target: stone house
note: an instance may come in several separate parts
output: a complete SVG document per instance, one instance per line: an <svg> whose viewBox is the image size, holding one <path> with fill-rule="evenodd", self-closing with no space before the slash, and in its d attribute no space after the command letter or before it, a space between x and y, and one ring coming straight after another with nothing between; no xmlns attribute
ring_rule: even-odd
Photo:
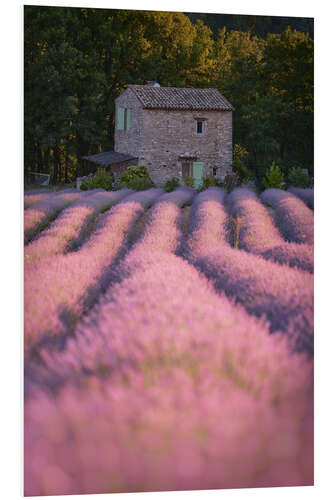
<svg viewBox="0 0 333 500"><path fill-rule="evenodd" d="M118 155L118 161L122 154L127 164L109 164L117 178L128 165L143 165L147 167L152 180L156 186L163 186L168 179L176 177L182 180L189 176L194 177L195 187L199 187L204 177L211 174L221 181L232 168L232 112L234 108L218 90L211 88L206 89L161 87L157 82L148 82L148 85L130 85L115 101L116 118L115 123L115 152L101 154Z"/></svg>

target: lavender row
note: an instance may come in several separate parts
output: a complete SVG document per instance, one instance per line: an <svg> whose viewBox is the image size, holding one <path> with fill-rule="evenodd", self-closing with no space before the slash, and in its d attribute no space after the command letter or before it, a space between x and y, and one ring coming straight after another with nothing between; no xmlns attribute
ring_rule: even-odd
<svg viewBox="0 0 333 500"><path fill-rule="evenodd" d="M73 202L86 195L75 190L74 192L70 192L55 194L45 199L38 202L24 212L24 239L26 245L43 227L63 209L65 208Z"/></svg>
<svg viewBox="0 0 333 500"><path fill-rule="evenodd" d="M314 189L308 188L304 188L290 187L287 192L290 192L298 197L312 209L314 209Z"/></svg>
<svg viewBox="0 0 333 500"><path fill-rule="evenodd" d="M265 260L261 256L252 255L242 250L230 248L227 239L226 224L227 216L221 202L223 195L218 201L215 190L210 201L207 193L203 201L198 196L193 208L191 227L185 251L186 257L213 282L217 290L225 293L229 296L233 297L244 306L249 313L258 316L265 315L269 321L271 331L279 330L284 332L295 341L297 348L305 349L312 353L313 349L313 276L306 272L283 265L279 265Z"/></svg>
<svg viewBox="0 0 333 500"><path fill-rule="evenodd" d="M285 238L289 241L313 245L314 239L314 219L313 212L298 198L294 194L278 189L266 189L261 195L261 201L273 207L276 215L277 222L279 229Z"/></svg>
<svg viewBox="0 0 333 500"><path fill-rule="evenodd" d="M42 192L36 191L30 192L32 193L26 192L24 194L24 209L30 208L31 207L37 203L41 201L45 200L53 196L55 194L51 191L40 191Z"/></svg>
<svg viewBox="0 0 333 500"><path fill-rule="evenodd" d="M109 267L116 258L123 246L130 230L137 219L144 211L162 192L158 189L152 189L146 191L129 195L117 205L103 215L95 231L79 251L44 259L39 263L33 263L25 270L25 348L28 353L38 343L48 339L66 335L71 331L77 320L96 298L103 288L108 275Z"/></svg>
<svg viewBox="0 0 333 500"><path fill-rule="evenodd" d="M190 202L194 194L193 189L184 188L180 188L175 191L158 197L156 201L151 209L149 218L144 228L142 236L130 251L113 270L112 275L112 281L120 282L134 270L141 266L143 262L146 267L150 261L150 255L156 256L156 250L160 253L157 255L161 258L162 253L166 252L170 254L174 252L180 244L181 234L179 226L179 222L181 215L181 211L180 207L186 203ZM38 368L37 379L48 379L52 367L48 366L46 372ZM40 357L48 359L49 348L45 349L41 348L39 353ZM59 363L62 373L65 374L63 363ZM29 365L30 374L34 372L33 365Z"/></svg>
<svg viewBox="0 0 333 500"><path fill-rule="evenodd" d="M249 252L260 255L266 259L296 267L313 273L313 267L314 257L312 245L299 243L285 242L272 220L266 208L258 199L254 192L250 190L242 188L237 188L228 197L227 202L229 210L234 218L238 218L240 222L239 241L239 247Z"/></svg>
<svg viewBox="0 0 333 500"><path fill-rule="evenodd" d="M299 485L313 484L312 402L312 363L299 354L290 355L285 337L278 334L270 337L266 323L249 315L222 295L218 296L209 282L190 264L167 251L146 251L148 247L138 245L131 255L138 265L129 265L121 282L109 289L76 331L76 337L68 340L65 351L52 355L43 351L51 390L57 380L59 385L56 393L35 388L25 404L25 495L38 495L193 489Z"/></svg>
<svg viewBox="0 0 333 500"><path fill-rule="evenodd" d="M25 265L40 261L45 258L54 255L63 253L68 248L75 243L78 245L82 242L82 239L89 224L99 212L106 210L131 192L126 189L114 192L95 192L80 199L64 210L61 214L51 225L47 230L42 232L38 238L25 247L24 257Z"/></svg>
<svg viewBox="0 0 333 500"><path fill-rule="evenodd" d="M195 193L193 189L185 187L181 187L170 193L166 193L159 198L155 204L146 223L142 236L134 247L144 249L148 252L154 250L174 252L179 244L181 236L181 231L179 225L181 214L180 208L185 204L191 203L194 197Z"/></svg>

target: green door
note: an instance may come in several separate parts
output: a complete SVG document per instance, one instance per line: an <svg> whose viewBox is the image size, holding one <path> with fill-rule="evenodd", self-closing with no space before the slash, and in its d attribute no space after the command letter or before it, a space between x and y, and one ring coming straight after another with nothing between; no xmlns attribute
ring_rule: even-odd
<svg viewBox="0 0 333 500"><path fill-rule="evenodd" d="M197 189L202 186L203 177L203 173L204 163L202 162L193 162L193 170L194 184L194 188Z"/></svg>

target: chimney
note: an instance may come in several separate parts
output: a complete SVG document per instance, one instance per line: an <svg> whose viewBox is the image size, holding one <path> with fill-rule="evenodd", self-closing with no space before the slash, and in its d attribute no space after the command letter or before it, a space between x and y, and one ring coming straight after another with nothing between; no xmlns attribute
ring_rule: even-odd
<svg viewBox="0 0 333 500"><path fill-rule="evenodd" d="M156 87L160 87L160 84L158 82L154 81L148 81L147 84L147 86Z"/></svg>

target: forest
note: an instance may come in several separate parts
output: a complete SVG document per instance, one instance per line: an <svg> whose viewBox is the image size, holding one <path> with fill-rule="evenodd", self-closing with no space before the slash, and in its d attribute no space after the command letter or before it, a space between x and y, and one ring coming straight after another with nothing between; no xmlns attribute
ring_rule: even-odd
<svg viewBox="0 0 333 500"><path fill-rule="evenodd" d="M293 167L305 168L313 177L313 59L314 53L313 20L306 18L276 18L265 16L230 16L215 14L187 14L179 12L163 12L83 8L24 6L24 173L33 172L49 173L53 184L72 182L80 172L82 156L113 150L114 118L114 99L130 84L146 84L147 80L156 80L163 86L216 88L234 105L233 122L234 158L243 177L262 177L273 161L286 173Z"/></svg>

